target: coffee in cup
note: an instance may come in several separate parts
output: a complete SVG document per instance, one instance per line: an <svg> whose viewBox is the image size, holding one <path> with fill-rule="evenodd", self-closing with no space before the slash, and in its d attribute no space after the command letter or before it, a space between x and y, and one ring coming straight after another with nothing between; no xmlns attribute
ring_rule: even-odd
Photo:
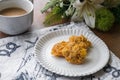
<svg viewBox="0 0 120 80"><path fill-rule="evenodd" d="M26 31L31 27L33 20L33 5L31 1L27 0L4 0L0 1L0 31L7 34L13 35L20 34Z"/></svg>
<svg viewBox="0 0 120 80"><path fill-rule="evenodd" d="M27 13L27 11L24 11L26 10L19 8L14 7L10 8L4 9L0 11L0 15L7 16L17 16L22 15Z"/></svg>

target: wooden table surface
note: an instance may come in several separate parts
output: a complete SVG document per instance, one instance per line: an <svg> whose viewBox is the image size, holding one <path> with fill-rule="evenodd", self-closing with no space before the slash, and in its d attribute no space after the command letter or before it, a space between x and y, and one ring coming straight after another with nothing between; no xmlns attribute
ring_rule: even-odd
<svg viewBox="0 0 120 80"><path fill-rule="evenodd" d="M120 58L120 25L114 25L111 31L107 32L101 32L96 30L92 30L95 34L101 38L107 45L110 50L114 53L116 53L114 54ZM41 14L40 10L44 7L45 3L49 0L34 0L34 21L32 26L30 30L34 30L38 29L45 28L43 24L44 18L45 18L45 14ZM3 38L8 36L10 35L3 34L5 33L0 32L0 38Z"/></svg>

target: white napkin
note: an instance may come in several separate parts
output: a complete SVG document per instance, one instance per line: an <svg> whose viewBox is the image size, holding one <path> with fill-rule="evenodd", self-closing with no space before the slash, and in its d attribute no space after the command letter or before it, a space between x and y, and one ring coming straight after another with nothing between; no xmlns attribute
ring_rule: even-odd
<svg viewBox="0 0 120 80"><path fill-rule="evenodd" d="M118 58L110 51L111 57L109 62L103 69L96 73L88 76L80 77L67 77L59 75L58 75L47 70L42 67L35 59L34 48L35 44L39 37L40 37L48 32L53 31L58 29L71 28L77 28L85 30L91 34L95 34L83 23L75 23L71 22L70 24L64 24L55 26L48 28L46 28L39 30L27 33L24 35L19 36L11 37L0 39L0 80L120 80L120 59Z"/></svg>

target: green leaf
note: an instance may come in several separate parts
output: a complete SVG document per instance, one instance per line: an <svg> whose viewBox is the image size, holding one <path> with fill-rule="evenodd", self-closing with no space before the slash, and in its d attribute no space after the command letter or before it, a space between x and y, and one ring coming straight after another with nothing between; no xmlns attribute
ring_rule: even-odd
<svg viewBox="0 0 120 80"><path fill-rule="evenodd" d="M115 20L115 18L113 14L112 15L111 11L106 8L102 7L104 8L101 8L97 10L96 11L96 29L100 30L101 31L105 31L103 32L108 31L109 31L113 25Z"/></svg>
<svg viewBox="0 0 120 80"><path fill-rule="evenodd" d="M43 13L49 9L50 8L56 5L56 4L62 2L59 0L51 0L51 1L47 3L43 9L40 11Z"/></svg>
<svg viewBox="0 0 120 80"><path fill-rule="evenodd" d="M48 13L46 16L44 23L45 26L48 26L56 24L62 22L64 20L70 19L64 15L64 13L66 9L65 8L61 8L57 6L55 6L52 10L52 12Z"/></svg>

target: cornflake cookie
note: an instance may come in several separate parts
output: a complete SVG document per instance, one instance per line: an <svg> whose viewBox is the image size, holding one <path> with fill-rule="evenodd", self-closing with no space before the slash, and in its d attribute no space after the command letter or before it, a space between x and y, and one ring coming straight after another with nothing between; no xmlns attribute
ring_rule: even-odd
<svg viewBox="0 0 120 80"><path fill-rule="evenodd" d="M69 63L76 64L80 64L84 63L85 59L87 55L87 51L90 46L92 45L90 41L86 40L88 39L86 38L82 35L80 36L72 36L70 37L68 42L63 41L54 45L52 49L52 54L56 56L60 56L61 58L61 56L65 58Z"/></svg>
<svg viewBox="0 0 120 80"><path fill-rule="evenodd" d="M59 57L63 57L62 50L67 44L67 42L63 41L59 43L58 43L53 46L52 51L51 53L55 56Z"/></svg>
<svg viewBox="0 0 120 80"><path fill-rule="evenodd" d="M87 49L88 48L91 46L91 42L86 39L88 38L86 38L82 35L80 36L72 36L69 38L69 42L75 42L76 44L80 44L80 46Z"/></svg>
<svg viewBox="0 0 120 80"><path fill-rule="evenodd" d="M73 64L79 64L83 63L87 54L87 49L81 47L81 45L74 42L70 42L65 46L67 47L64 47L62 51L63 55L67 61Z"/></svg>

